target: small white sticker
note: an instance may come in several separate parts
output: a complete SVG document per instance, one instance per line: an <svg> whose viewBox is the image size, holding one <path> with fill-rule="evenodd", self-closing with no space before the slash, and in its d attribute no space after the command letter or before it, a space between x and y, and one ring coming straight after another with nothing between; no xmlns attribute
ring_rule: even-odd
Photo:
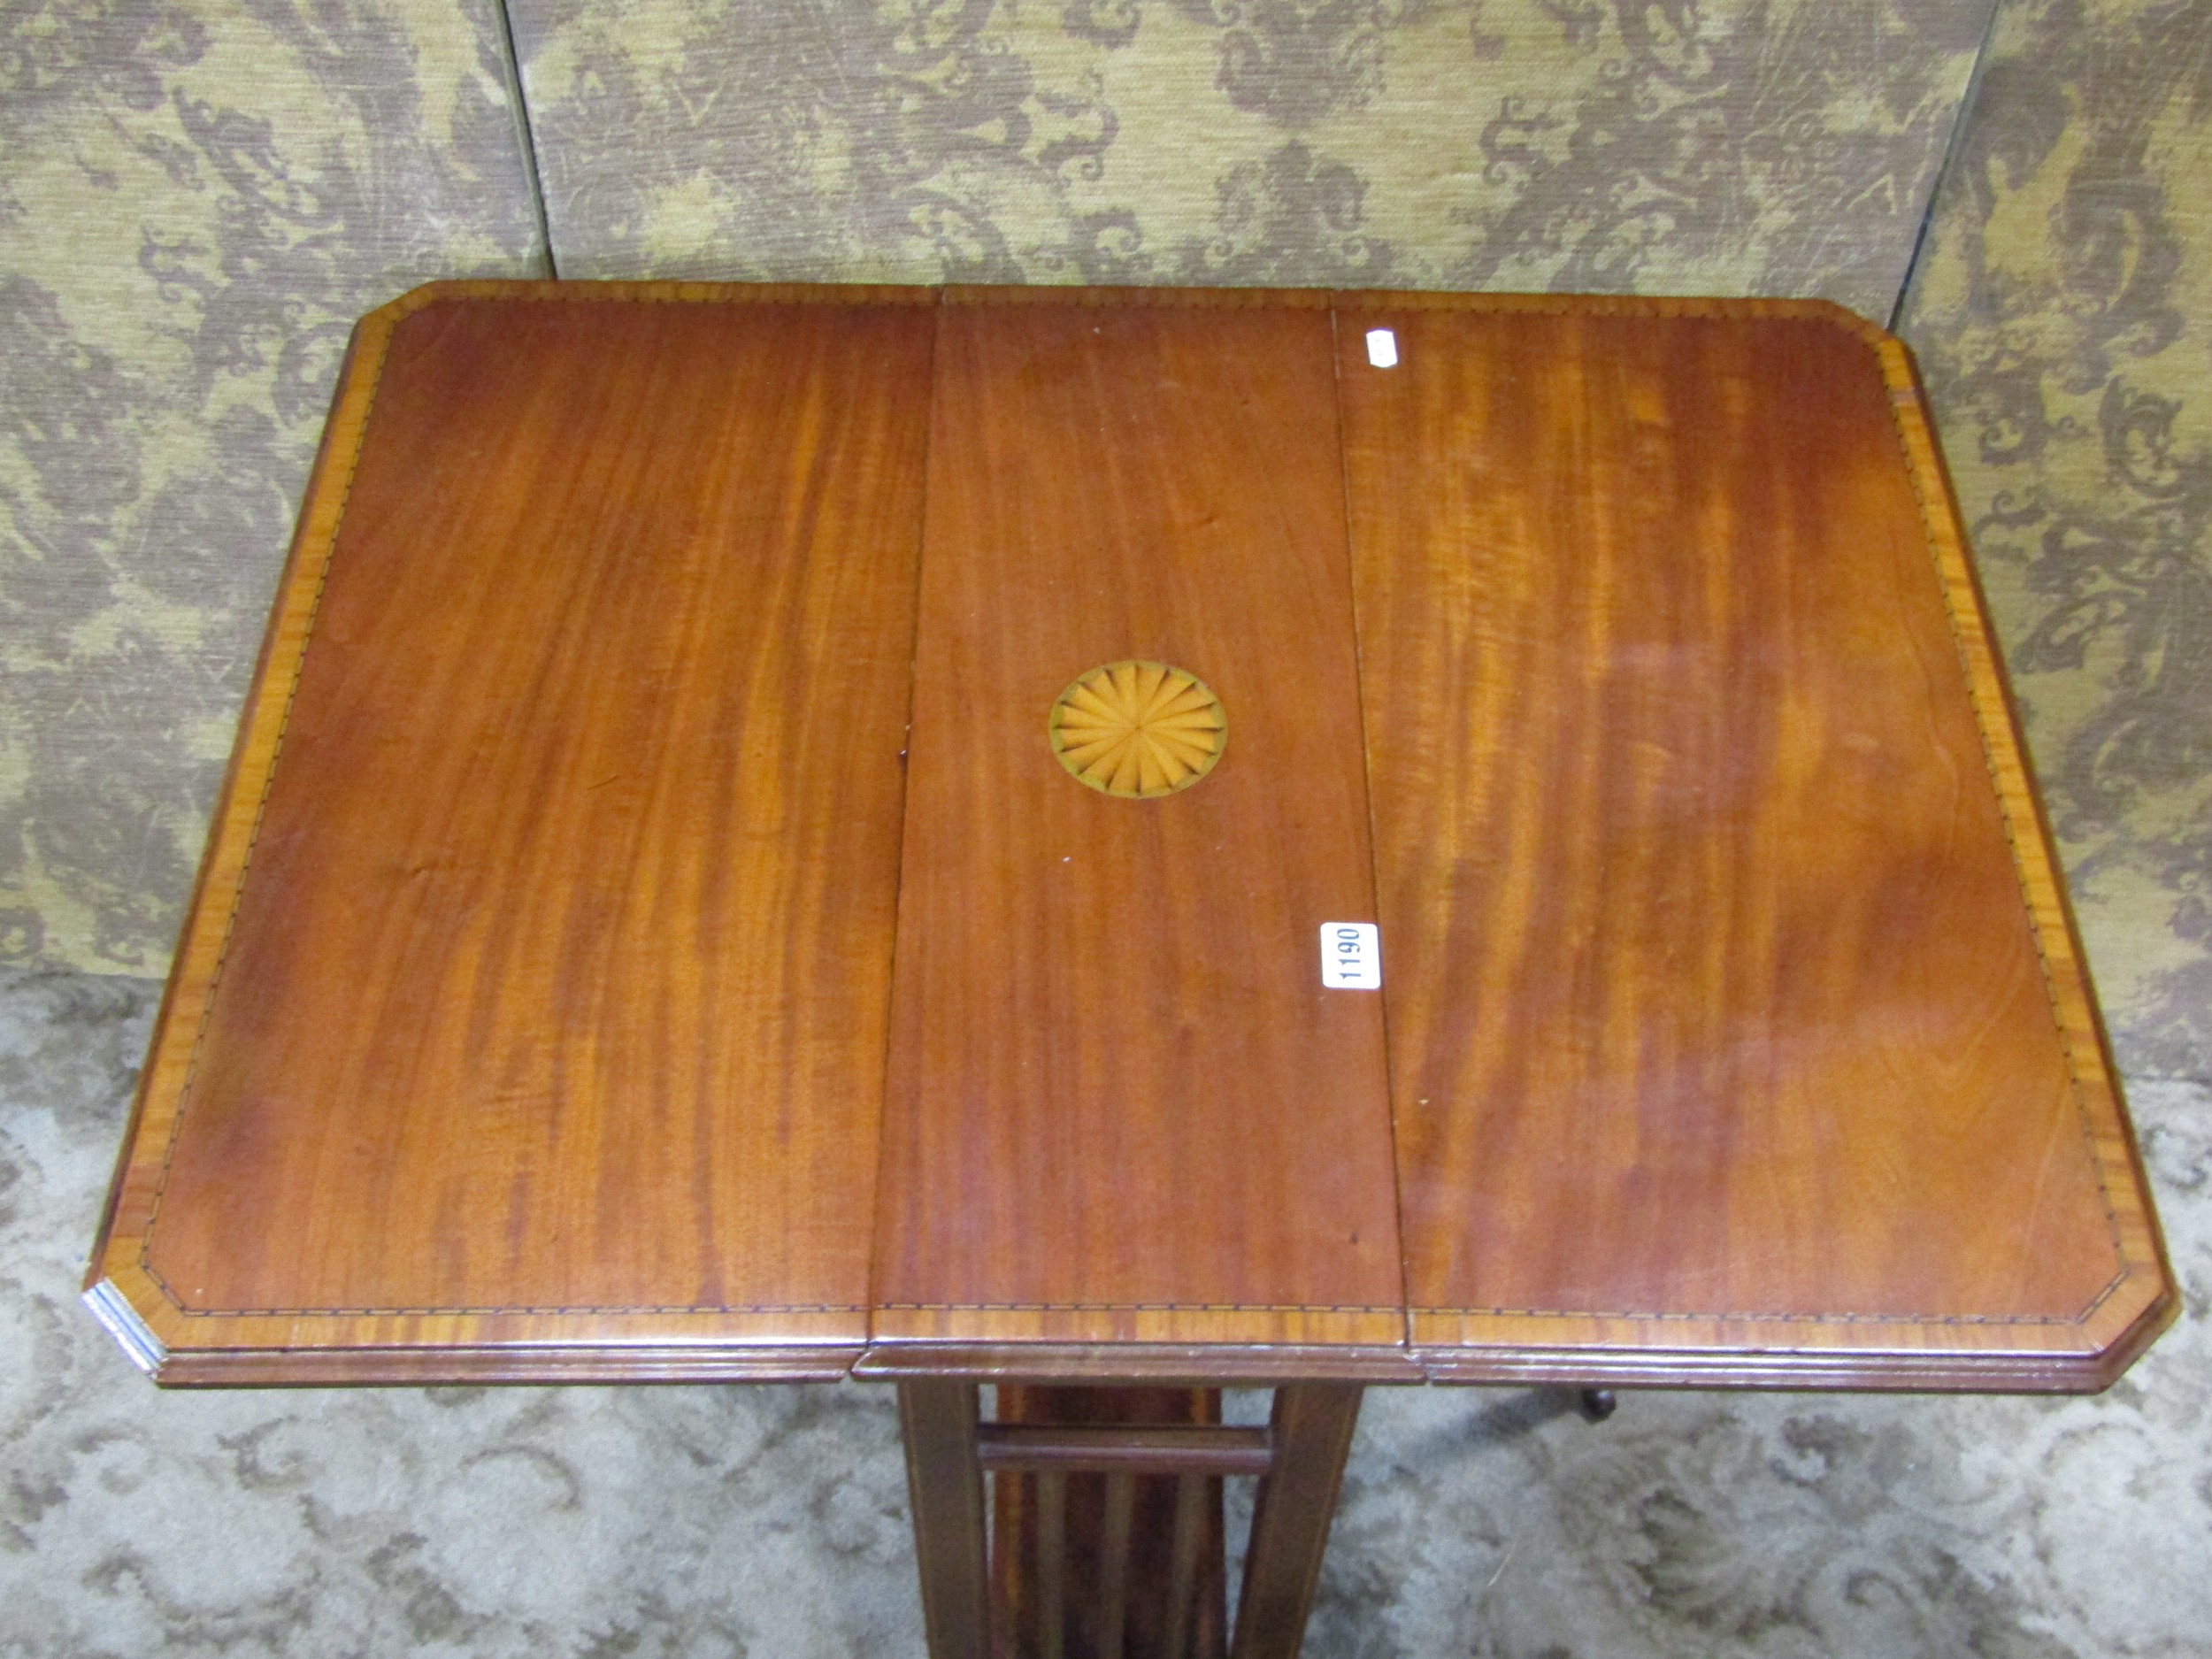
<svg viewBox="0 0 2212 1659"><path fill-rule="evenodd" d="M1325 987L1354 989L1379 989L1382 982L1378 926L1371 923L1330 922L1320 925L1319 934L1322 980Z"/></svg>
<svg viewBox="0 0 2212 1659"><path fill-rule="evenodd" d="M1381 369L1395 366L1399 360L1394 332L1388 328L1375 328L1367 332L1365 337L1370 364Z"/></svg>

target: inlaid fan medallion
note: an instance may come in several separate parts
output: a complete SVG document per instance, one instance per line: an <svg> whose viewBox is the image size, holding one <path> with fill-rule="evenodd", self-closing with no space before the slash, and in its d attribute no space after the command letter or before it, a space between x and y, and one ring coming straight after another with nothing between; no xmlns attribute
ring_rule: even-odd
<svg viewBox="0 0 2212 1659"><path fill-rule="evenodd" d="M1078 678L1057 699L1049 716L1048 734L1054 751L1070 773L1085 785L1118 798L1148 799L1172 794L1200 781L1217 763L1226 744L1226 720L1221 703L1206 684L1184 670L1156 662L1130 660L1101 666Z"/></svg>

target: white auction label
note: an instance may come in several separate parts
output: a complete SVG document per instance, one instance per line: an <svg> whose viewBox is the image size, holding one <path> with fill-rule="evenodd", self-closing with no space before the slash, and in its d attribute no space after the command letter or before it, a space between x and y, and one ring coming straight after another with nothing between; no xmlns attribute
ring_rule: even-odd
<svg viewBox="0 0 2212 1659"><path fill-rule="evenodd" d="M1325 922L1319 928L1322 981L1326 987L1356 989L1379 989L1382 982L1378 926L1373 923Z"/></svg>
<svg viewBox="0 0 2212 1659"><path fill-rule="evenodd" d="M1397 344L1394 330L1387 328L1375 328L1367 332L1365 338L1370 364L1379 368L1389 368L1396 365L1399 360Z"/></svg>

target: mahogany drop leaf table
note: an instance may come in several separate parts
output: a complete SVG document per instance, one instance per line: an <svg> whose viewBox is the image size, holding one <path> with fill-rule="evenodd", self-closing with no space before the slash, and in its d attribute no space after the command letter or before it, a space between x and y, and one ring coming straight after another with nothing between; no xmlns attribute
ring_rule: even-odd
<svg viewBox="0 0 2212 1659"><path fill-rule="evenodd" d="M158 1381L184 1385L879 1378L899 1384L933 1653L1295 1653L1363 1384L1429 1381L2057 1390L2105 1386L2170 1318L2176 1298L1959 522L1909 357L1893 338L1825 303L1359 293L444 283L408 294L357 329L275 609L88 1283L92 1310ZM1221 1479L1263 1479L1234 1633L1222 1600ZM1219 1387L1276 1385L1271 1427L1221 1425Z"/></svg>

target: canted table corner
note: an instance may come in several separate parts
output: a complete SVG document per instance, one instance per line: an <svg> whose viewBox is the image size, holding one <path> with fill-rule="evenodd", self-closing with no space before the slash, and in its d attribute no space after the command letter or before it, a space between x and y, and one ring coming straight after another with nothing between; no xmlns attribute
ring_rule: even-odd
<svg viewBox="0 0 2212 1659"><path fill-rule="evenodd" d="M165 1384L876 1379L900 1384L933 1652L1221 1650L1220 1479L1263 1478L1235 1651L1295 1652L1363 1385L1402 1381L2073 1391L2107 1385L2172 1317L2176 1296L1985 613L1909 353L1885 332L1824 303L1305 292L453 282L417 290L363 320L342 374L142 1079L86 1299L135 1361ZM1279 1386L1269 1430L1219 1424L1222 1384Z"/></svg>

